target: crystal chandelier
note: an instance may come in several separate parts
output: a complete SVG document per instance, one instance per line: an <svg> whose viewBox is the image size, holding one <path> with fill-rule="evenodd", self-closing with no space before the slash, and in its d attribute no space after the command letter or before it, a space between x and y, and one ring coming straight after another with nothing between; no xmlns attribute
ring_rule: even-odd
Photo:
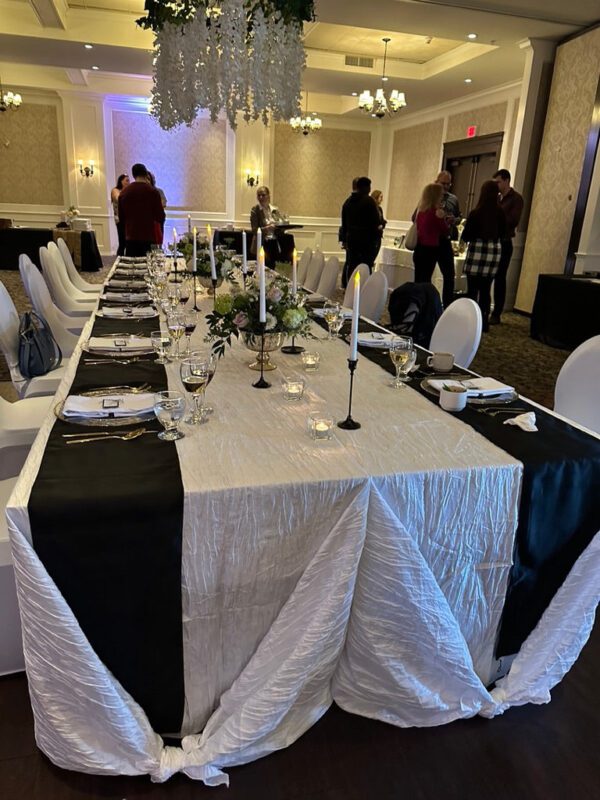
<svg viewBox="0 0 600 800"><path fill-rule="evenodd" d="M22 98L20 94L9 91L5 93L2 86L2 82L0 77L0 113L9 110L18 110L22 103Z"/></svg>
<svg viewBox="0 0 600 800"><path fill-rule="evenodd" d="M364 90L359 96L358 104L360 109L374 117L382 119L387 114L395 113L407 105L404 93L397 90L392 90L387 98L383 88L378 88L374 98L368 90ZM388 37L382 39L385 45L382 78L382 82L389 81L385 73L386 69L387 49L390 38Z"/></svg>
<svg viewBox="0 0 600 800"><path fill-rule="evenodd" d="M291 126L295 131L300 132L305 136L322 128L322 123L321 119L315 116L309 116L308 111L308 92L306 92L305 109L305 116L296 116L291 118L289 122Z"/></svg>

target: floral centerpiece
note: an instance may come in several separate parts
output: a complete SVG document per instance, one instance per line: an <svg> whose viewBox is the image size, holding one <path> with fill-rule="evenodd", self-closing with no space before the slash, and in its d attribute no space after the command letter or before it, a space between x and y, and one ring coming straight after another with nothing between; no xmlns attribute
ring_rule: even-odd
<svg viewBox="0 0 600 800"><path fill-rule="evenodd" d="M79 211L74 205L70 205L65 211L63 211L61 215L64 221L71 224L75 217L80 215Z"/></svg>
<svg viewBox="0 0 600 800"><path fill-rule="evenodd" d="M246 341L253 336L260 336L261 328L259 321L259 283L254 279L248 282L246 290L216 295L214 311L207 316L208 328L208 340L213 342L212 349L219 357L223 355L226 345L231 345L232 337L239 338L242 334ZM277 274L266 286L266 316L265 335L281 334L280 338L287 336L309 336L310 322L306 309L302 305L303 298L292 294L290 282Z"/></svg>
<svg viewBox="0 0 600 800"><path fill-rule="evenodd" d="M212 278L208 240L206 236L197 235L196 274L203 284L209 286ZM215 249L214 255L217 277L219 285L224 280L234 281L233 273L236 265L222 250ZM178 240L177 249L183 256L190 271L194 272L193 257L193 234L186 234Z"/></svg>

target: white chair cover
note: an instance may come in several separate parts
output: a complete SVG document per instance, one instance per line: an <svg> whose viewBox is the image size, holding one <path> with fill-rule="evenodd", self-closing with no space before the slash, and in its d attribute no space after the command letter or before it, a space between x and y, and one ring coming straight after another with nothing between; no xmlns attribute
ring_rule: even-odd
<svg viewBox="0 0 600 800"><path fill-rule="evenodd" d="M9 674L22 671L24 667L24 660L19 612L9 540L7 521L5 511L7 503L17 481L16 477L0 480L0 607L2 611L2 617L0 627L0 675ZM0 450L0 461L5 456Z"/></svg>
<svg viewBox="0 0 600 800"><path fill-rule="evenodd" d="M324 268L325 262L323 254L317 250L313 255L310 262L306 278L303 284L306 289L312 292L316 292Z"/></svg>
<svg viewBox="0 0 600 800"><path fill-rule="evenodd" d="M388 279L384 272L378 271L369 276L361 290L360 303L360 315L373 321L378 322L385 307L388 295Z"/></svg>
<svg viewBox="0 0 600 800"><path fill-rule="evenodd" d="M328 298L333 298L335 294L337 286L337 281L340 267L338 258L332 255L327 261L321 275L317 289L317 293Z"/></svg>
<svg viewBox="0 0 600 800"><path fill-rule="evenodd" d="M343 306L349 308L353 308L354 304L354 278L357 271L360 272L360 276L361 288L365 285L370 275L369 267L365 264L359 264L353 271L349 279L347 287L345 291L343 302Z"/></svg>
<svg viewBox="0 0 600 800"><path fill-rule="evenodd" d="M54 302L62 312L72 317L89 317L94 304L89 302L84 304L73 299L64 287L53 259L46 247L40 247L40 260L43 276Z"/></svg>
<svg viewBox="0 0 600 800"><path fill-rule="evenodd" d="M19 270L24 287L34 309L48 324L51 332L59 346L64 356L71 356L78 340L77 336L70 332L68 328L72 325L73 319L69 317L54 305L47 286L42 276L26 254L22 254L19 258Z"/></svg>
<svg viewBox="0 0 600 800"><path fill-rule="evenodd" d="M600 435L600 334L584 342L572 352L564 363L558 375L555 390L555 411Z"/></svg>
<svg viewBox="0 0 600 800"><path fill-rule="evenodd" d="M90 284L82 278L74 264L72 257L65 240L59 237L57 244L58 249L67 270L68 275L73 285L82 292L89 294L99 294L102 290L102 286L98 285ZM55 245L52 241L48 246L50 248L50 244Z"/></svg>
<svg viewBox="0 0 600 800"><path fill-rule="evenodd" d="M8 366L13 384L20 397L44 396L54 394L64 374L67 359L63 359L63 364L57 369L46 375L27 380L19 370L19 317L11 297L4 285L0 281L0 346Z"/></svg>
<svg viewBox="0 0 600 800"><path fill-rule="evenodd" d="M312 249L308 246L304 251L298 263L297 268L297 280L299 286L303 286L305 282L308 271L309 265L312 258Z"/></svg>
<svg viewBox="0 0 600 800"><path fill-rule="evenodd" d="M44 418L50 409L52 401L47 397L37 397L20 400L12 403L0 397L0 448L30 446L35 438Z"/></svg>
<svg viewBox="0 0 600 800"><path fill-rule="evenodd" d="M482 318L480 309L476 302L468 298L460 298L455 301L445 310L435 326L431 339L429 349L433 352L446 352L453 353L455 361L460 366L468 368L476 354L479 346L482 330Z"/></svg>
<svg viewBox="0 0 600 800"><path fill-rule="evenodd" d="M48 251L51 261L51 265L54 271L68 295L79 304L85 305L89 304L97 299L97 295L90 295L79 290L71 281L68 274L67 269L60 251L54 242L49 242L47 246Z"/></svg>

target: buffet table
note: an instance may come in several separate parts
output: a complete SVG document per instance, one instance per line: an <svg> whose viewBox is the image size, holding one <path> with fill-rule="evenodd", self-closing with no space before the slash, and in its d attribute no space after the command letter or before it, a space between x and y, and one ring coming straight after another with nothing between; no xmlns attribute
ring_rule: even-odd
<svg viewBox="0 0 600 800"><path fill-rule="evenodd" d="M18 259L21 254L26 254L40 269L39 248L61 237L65 238L70 250L75 256L75 266L83 271L99 271L103 266L94 231L72 231L68 229L52 228L48 229L32 228L6 228L0 230L0 269L13 270L18 269Z"/></svg>
<svg viewBox="0 0 600 800"><path fill-rule="evenodd" d="M307 375L308 395L298 404L284 401L273 372L271 391L255 391L249 353L237 342L220 363L208 394L215 413L208 424L190 430L176 445L159 442L153 435L68 448L62 435L69 425L47 416L8 508L37 743L53 762L65 768L105 774L149 774L159 782L179 771L213 785L226 782L225 767L247 762L292 743L326 711L333 699L347 710L401 725L435 725L478 714L492 716L519 702L547 702L549 689L564 676L588 636L598 595L599 539L579 543L576 563L520 651L511 673L491 693L485 689L497 666L494 649L510 573L524 476L522 463L476 430L477 414L468 426L413 389L389 390L389 375L363 350L356 377L354 410L363 427L355 432L337 430L332 441L315 442L306 433L307 414L317 411L346 415L347 344L319 341L321 371ZM147 381L180 389L177 363L163 368L143 360L129 366L79 364L80 349L75 350L56 401L83 387ZM157 322L91 320L82 333L147 331ZM300 371L297 357L274 353L281 375ZM180 748L165 746L160 734L184 734ZM586 436L592 456L600 460L600 444ZM204 332L197 328L194 342L201 347Z"/></svg>
<svg viewBox="0 0 600 800"><path fill-rule="evenodd" d="M402 248L387 246L382 246L378 269L386 274L389 289L393 289L405 283L414 281L414 273L413 252ZM466 277L463 273L464 261L464 255L454 257L455 271L455 292L461 294L466 293ZM432 278L432 283L442 295L443 279L439 267L436 265Z"/></svg>

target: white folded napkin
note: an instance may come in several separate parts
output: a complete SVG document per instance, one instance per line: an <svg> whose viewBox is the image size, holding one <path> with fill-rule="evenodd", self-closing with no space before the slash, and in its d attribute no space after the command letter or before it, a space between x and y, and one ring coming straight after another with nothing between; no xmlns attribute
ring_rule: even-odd
<svg viewBox="0 0 600 800"><path fill-rule="evenodd" d="M138 301L143 302L150 300L150 296L145 292L138 292L134 293L124 292L116 292L106 291L102 297L107 300L112 300L136 302Z"/></svg>
<svg viewBox="0 0 600 800"><path fill-rule="evenodd" d="M140 263L147 264L147 256L133 257L121 256L118 263L129 264L142 264Z"/></svg>
<svg viewBox="0 0 600 800"><path fill-rule="evenodd" d="M151 351L153 348L151 339L145 337L126 336L122 337L91 337L88 342L88 350L91 352L96 350L122 352L136 352Z"/></svg>
<svg viewBox="0 0 600 800"><path fill-rule="evenodd" d="M374 331L373 332L359 333L357 339L358 344L364 346L378 348L388 348L392 339L395 338L393 334Z"/></svg>
<svg viewBox="0 0 600 800"><path fill-rule="evenodd" d="M536 416L534 412L529 412L504 420L504 424L514 425L527 432L537 432L538 430L536 423Z"/></svg>
<svg viewBox="0 0 600 800"><path fill-rule="evenodd" d="M95 418L124 417L148 413L153 411L154 403L154 393L128 393L122 394L115 392L114 394L99 396L87 396L73 395L68 397L64 404L62 413L66 417L91 417Z"/></svg>
<svg viewBox="0 0 600 800"><path fill-rule="evenodd" d="M352 319L352 309L342 307L342 311L343 313L344 319ZM314 315L321 318L324 318L324 308L317 308L313 310Z"/></svg>
<svg viewBox="0 0 600 800"><path fill-rule="evenodd" d="M147 284L142 280L111 279L108 283L108 287L112 287L145 288Z"/></svg>
<svg viewBox="0 0 600 800"><path fill-rule="evenodd" d="M483 397L504 394L514 391L513 387L489 377L485 378L468 379L460 381L456 380L433 379L429 380L429 385L439 392L445 386L453 386L466 388L468 397Z"/></svg>
<svg viewBox="0 0 600 800"><path fill-rule="evenodd" d="M152 306L134 307L127 306L123 307L113 306L115 307L106 306L101 309L101 316L109 318L119 318L123 319L130 318L151 318L157 315L156 311Z"/></svg>

